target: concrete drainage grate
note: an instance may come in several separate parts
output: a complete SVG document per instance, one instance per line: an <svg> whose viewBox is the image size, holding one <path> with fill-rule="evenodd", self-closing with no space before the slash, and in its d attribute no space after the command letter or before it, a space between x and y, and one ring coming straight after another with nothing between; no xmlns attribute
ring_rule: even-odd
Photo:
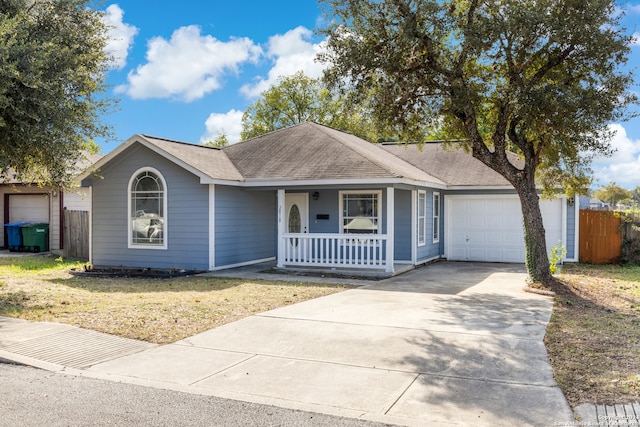
<svg viewBox="0 0 640 427"><path fill-rule="evenodd" d="M38 360L73 368L84 369L99 363L143 351L155 347L156 344L130 339L118 337L89 330L76 328L1 347L3 350Z"/></svg>
<svg viewBox="0 0 640 427"><path fill-rule="evenodd" d="M608 405L580 404L574 410L581 424L578 425L601 427L640 427L640 402L633 402L624 404Z"/></svg>

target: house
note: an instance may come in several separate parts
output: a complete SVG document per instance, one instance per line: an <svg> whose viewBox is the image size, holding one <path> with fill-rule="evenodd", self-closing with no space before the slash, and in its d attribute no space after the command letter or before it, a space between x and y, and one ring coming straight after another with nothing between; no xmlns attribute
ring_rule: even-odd
<svg viewBox="0 0 640 427"><path fill-rule="evenodd" d="M142 135L133 136L79 177L83 186L91 186L91 261L94 266L117 266L217 270L273 260L282 268L360 269L390 274L436 259L522 263L525 259L520 203L513 188L501 176L462 151L447 151L441 143L423 145L372 144L354 136L310 121L219 149ZM572 201L562 198L541 201L548 247L561 243L567 248L567 260L577 260L577 209Z"/></svg>
<svg viewBox="0 0 640 427"><path fill-rule="evenodd" d="M49 224L48 247L51 251L58 254L62 253L64 237L64 209L88 211L90 207L89 188L80 188L69 191L65 191L55 188L23 183L9 174L9 178L0 184L0 208L3 212L3 224L22 222L43 223ZM83 161L76 168L78 172L99 160L103 155L87 153ZM4 248L8 247L7 238L4 227L1 227L0 234Z"/></svg>
<svg viewBox="0 0 640 427"><path fill-rule="evenodd" d="M594 198L590 198L589 196L580 196L579 199L580 210L611 210L611 206L607 203Z"/></svg>

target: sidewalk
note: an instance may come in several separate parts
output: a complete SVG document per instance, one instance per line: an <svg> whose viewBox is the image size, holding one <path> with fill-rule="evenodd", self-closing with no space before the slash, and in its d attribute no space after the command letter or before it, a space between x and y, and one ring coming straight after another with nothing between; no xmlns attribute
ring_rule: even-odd
<svg viewBox="0 0 640 427"><path fill-rule="evenodd" d="M509 426L577 425L571 410L554 380L543 340L553 302L547 297L522 292L525 274L520 266L459 263L440 263L355 289L255 315L162 347L63 325L0 318L0 358L55 371L155 387L408 426L442 425Z"/></svg>

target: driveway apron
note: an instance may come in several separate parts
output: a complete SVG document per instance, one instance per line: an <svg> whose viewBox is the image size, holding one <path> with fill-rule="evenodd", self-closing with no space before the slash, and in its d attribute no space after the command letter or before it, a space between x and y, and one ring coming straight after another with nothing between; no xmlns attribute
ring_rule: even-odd
<svg viewBox="0 0 640 427"><path fill-rule="evenodd" d="M347 291L262 313L194 336L173 344L155 347L89 367L82 374L249 401L402 425L542 426L574 421L573 414L562 393L555 383L543 340L552 309L551 298L523 292L526 273L521 265L438 262L401 275Z"/></svg>

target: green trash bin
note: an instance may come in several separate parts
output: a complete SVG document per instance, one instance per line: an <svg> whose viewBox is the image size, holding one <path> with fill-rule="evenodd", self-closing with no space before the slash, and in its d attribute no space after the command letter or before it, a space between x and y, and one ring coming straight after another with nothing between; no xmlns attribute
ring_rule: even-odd
<svg viewBox="0 0 640 427"><path fill-rule="evenodd" d="M36 253L40 252L44 252L48 250L48 238L49 224L43 223L28 223L20 226L21 230L23 243L23 247L25 251L31 251Z"/></svg>

